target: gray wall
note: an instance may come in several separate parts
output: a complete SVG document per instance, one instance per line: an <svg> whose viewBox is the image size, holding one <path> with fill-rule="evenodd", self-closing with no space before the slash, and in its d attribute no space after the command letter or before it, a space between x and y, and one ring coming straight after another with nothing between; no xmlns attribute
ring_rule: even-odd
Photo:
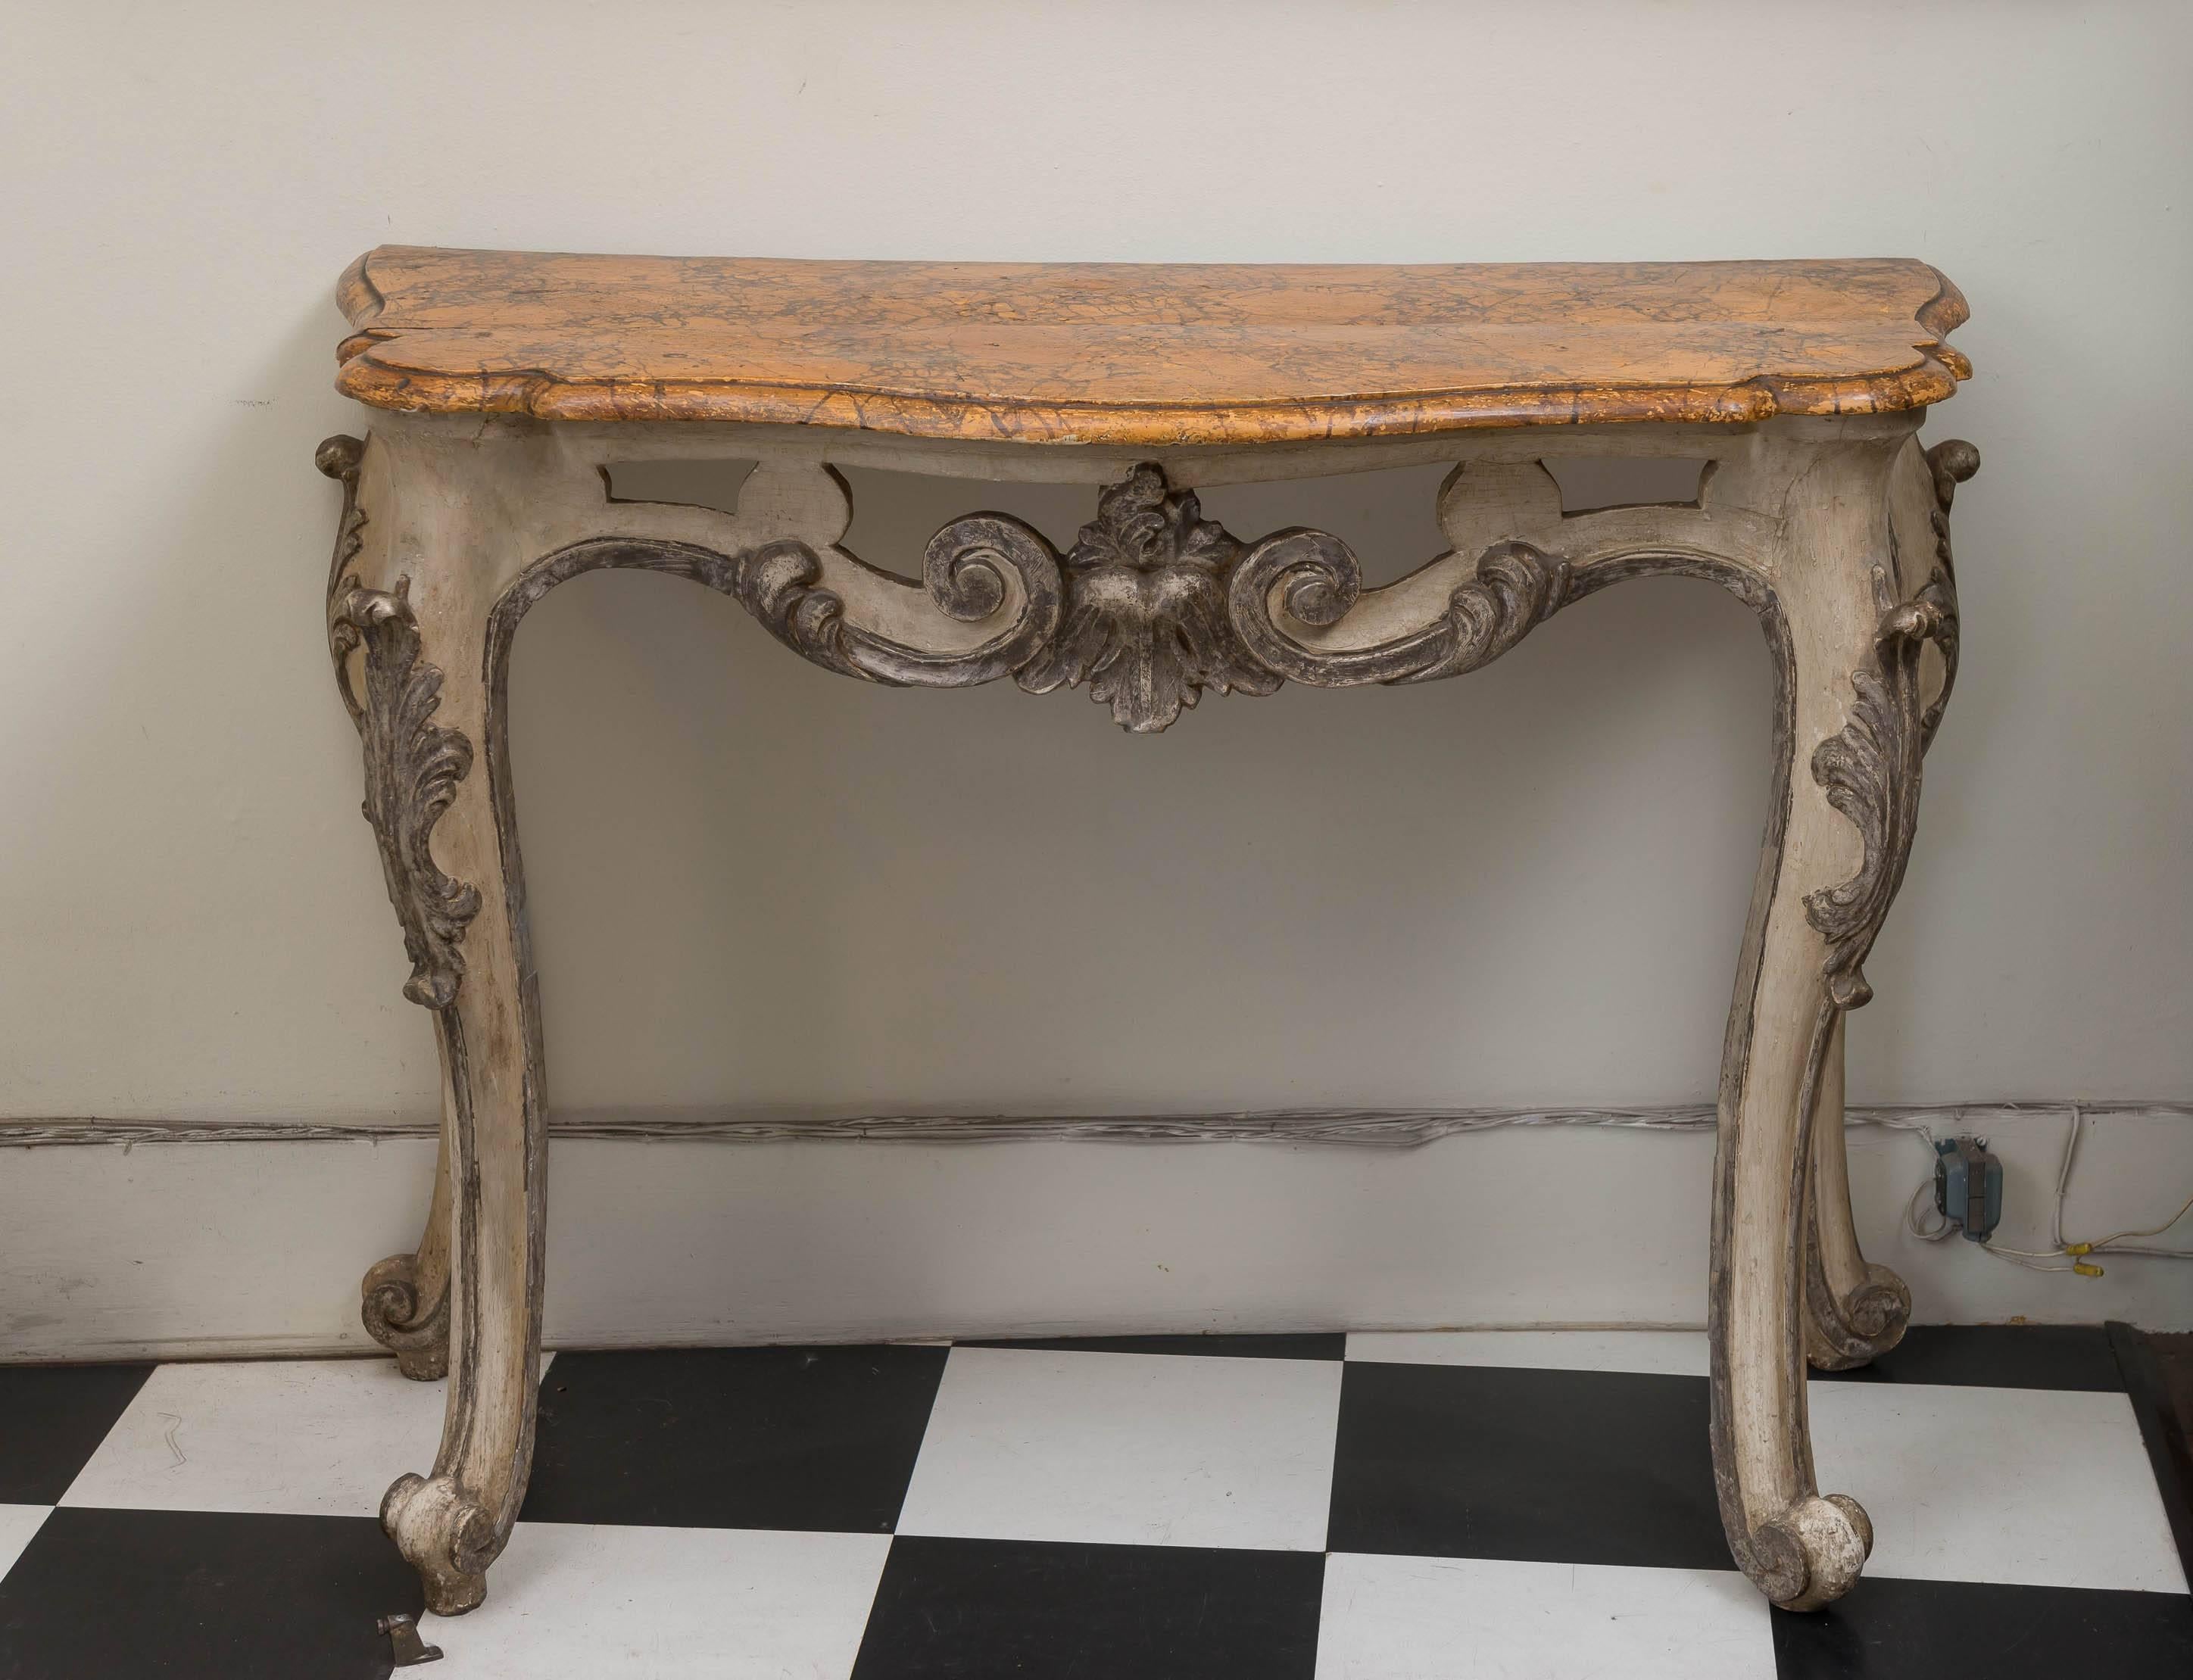
<svg viewBox="0 0 2193 1680"><path fill-rule="evenodd" d="M2187 889L2189 490L2186 12L2162 6L637 5L292 4L18 9L0 71L0 261L12 397L0 412L0 1115L369 1119L432 1112L435 1064L358 808L356 744L328 681L319 599L335 495L309 466L314 442L364 417L331 393L335 276L373 243L940 258L1457 260L1916 254L1969 295L1974 380L1927 432L1975 439L1987 463L1957 507L1967 664L1929 774L1919 847L1850 1036L1853 1100L2193 1096L2193 894ZM1580 605L1487 672L1420 690L1210 700L1160 740L1124 738L1080 695L884 693L828 677L783 654L729 603L653 578L581 581L533 614L515 658L514 744L558 1106L607 1110L787 1104L1061 1109L1695 1101L1709 1095L1766 787L1766 657L1744 611L1701 585L1641 586ZM1431 471L1210 496L1236 529L1314 521L1397 566L1432 552ZM950 486L857 474L856 548L899 565L963 500ZM1069 538L1084 495L988 495Z"/></svg>

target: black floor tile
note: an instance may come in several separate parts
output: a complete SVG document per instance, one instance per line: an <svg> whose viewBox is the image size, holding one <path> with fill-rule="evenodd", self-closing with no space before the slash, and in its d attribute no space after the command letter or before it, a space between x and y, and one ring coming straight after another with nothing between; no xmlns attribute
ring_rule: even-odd
<svg viewBox="0 0 2193 1680"><path fill-rule="evenodd" d="M63 1508L52 1511L0 1586L0 1680L386 1680L392 1671L392 1645L375 1624L382 1614L421 1613L420 1584L372 1518Z"/></svg>
<svg viewBox="0 0 2193 1680"><path fill-rule="evenodd" d="M2122 1391L2124 1384L2104 1329L2100 1326L1913 1326L1897 1346L1868 1365L1842 1372L1812 1371L1813 1379L2091 1391Z"/></svg>
<svg viewBox="0 0 2193 1680"><path fill-rule="evenodd" d="M0 1503L50 1505L59 1500L154 1369L149 1364L0 1367Z"/></svg>
<svg viewBox="0 0 2193 1680"><path fill-rule="evenodd" d="M523 1519L548 1522L887 1532L896 1520L948 1352L944 1347L886 1346L751 1348L558 1354L543 1380L535 1461Z"/></svg>
<svg viewBox="0 0 2193 1680"><path fill-rule="evenodd" d="M983 1340L962 1340L957 1345L978 1347L1220 1357L1281 1358L1333 1361L1345 1357L1345 1333L1261 1334L1188 1334Z"/></svg>
<svg viewBox="0 0 2193 1680"><path fill-rule="evenodd" d="M2172 1388L2179 1344L2193 1354L2193 1335L2151 1335L2117 1321L2105 1327L2149 1459L2182 1566L2189 1580L2193 1580L2193 1385L2189 1385L2182 1398Z"/></svg>
<svg viewBox="0 0 2193 1680"><path fill-rule="evenodd" d="M1772 1617L1779 1680L1944 1680L1968 1675L1977 1680L2064 1680L2064 1677L2110 1677L2110 1680L2164 1680L2193 1674L2193 1597L2188 1595L1904 1580L1866 1576L1845 1597L1821 1612L1802 1614L1776 1611Z"/></svg>
<svg viewBox="0 0 2193 1680"><path fill-rule="evenodd" d="M1708 1431L1708 1387L1704 1378L1668 1374L1350 1363L1343 1376L1328 1547L1341 1551L1703 1569L1733 1569L1717 1511Z"/></svg>
<svg viewBox="0 0 2193 1680"><path fill-rule="evenodd" d="M1310 1680L1314 1670L1324 1559L1315 1553L900 1537L894 1539L851 1680Z"/></svg>

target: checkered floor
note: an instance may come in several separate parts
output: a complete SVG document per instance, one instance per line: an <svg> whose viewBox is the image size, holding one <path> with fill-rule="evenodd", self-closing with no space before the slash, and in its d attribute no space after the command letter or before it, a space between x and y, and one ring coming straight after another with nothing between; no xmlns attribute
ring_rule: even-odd
<svg viewBox="0 0 2193 1680"><path fill-rule="evenodd" d="M1703 1337L1683 1333L1379 1334L562 1354L546 1367L532 1490L481 1611L421 1626L449 1678L964 1680L1440 1680L1440 1677L1981 1677L2193 1675L2193 1602L2134 1407L2104 1331L1921 1329L1876 1369L1811 1387L1822 1482L1865 1503L1878 1535L1868 1574L1848 1599L1817 1615L1772 1613L1731 1566L1713 1504ZM443 1392L367 1361L0 1369L0 1669L4 1680L301 1680L388 1676L392 1654L375 1620L421 1600L373 1516L388 1480L430 1462Z"/></svg>

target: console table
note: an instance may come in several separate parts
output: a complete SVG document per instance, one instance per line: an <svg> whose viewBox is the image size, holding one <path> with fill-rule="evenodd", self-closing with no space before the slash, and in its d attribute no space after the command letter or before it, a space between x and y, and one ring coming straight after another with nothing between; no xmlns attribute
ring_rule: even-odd
<svg viewBox="0 0 2193 1680"><path fill-rule="evenodd" d="M327 631L341 694L363 741L365 803L412 970L404 994L432 1014L444 1077L441 1163L419 1248L367 1272L364 1321L413 1378L454 1377L434 1469L393 1483L381 1519L444 1615L475 1607L520 1506L530 1460L541 1323L546 1106L542 1043L507 745L506 673L519 622L556 584L600 567L684 576L738 601L793 653L854 679L913 688L1012 680L1031 694L1081 686L1128 731L1161 732L1205 695L1424 681L1484 666L1561 607L1627 579L1675 574L1715 580L1756 614L1774 660L1772 802L1725 1040L1710 1241L1711 1437L1721 1512L1736 1562L1776 1604L1816 1608L1852 1585L1872 1541L1858 1504L1817 1491L1804 1367L1858 1365L1898 1340L1910 1308L1902 1281L1861 1256L1851 1219L1841 1118L1842 1015L1870 997L1862 967L1903 878L1922 769L1955 674L1959 626L1946 515L1978 459L1969 443L1917 442L1922 415L1971 372L1944 338L1968 313L1955 286L1916 260L1435 266L1003 265L624 258L387 247L345 274L339 389L374 410L369 437L329 438L317 460L344 491L328 586ZM1198 487L1433 462L1455 463L1438 496L1446 549L1388 586L1369 588L1343 535L1302 528L1241 535L1200 516ZM842 462L956 477L1098 484L1097 513L1065 553L1016 518L971 511L911 556L856 557L841 545L851 512ZM1574 456L1669 456L1709 460L1695 500L1566 514L1545 461ZM632 459L754 459L735 511L613 499L604 470Z"/></svg>

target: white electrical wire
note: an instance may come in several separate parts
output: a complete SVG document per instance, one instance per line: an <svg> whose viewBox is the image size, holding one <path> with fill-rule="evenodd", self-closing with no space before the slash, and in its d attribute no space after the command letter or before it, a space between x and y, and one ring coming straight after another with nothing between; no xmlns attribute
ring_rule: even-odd
<svg viewBox="0 0 2193 1680"><path fill-rule="evenodd" d="M1956 1223L1944 1218L1932 1229L1921 1224L1922 1200L1933 1186L1931 1174L1920 1182L1906 1207L1905 1225L1911 1236L1928 1243L1941 1243L1960 1229ZM1923 1122L1882 1117L1874 1122L1890 1129L1915 1132L1924 1139L1932 1158L1936 1153L1933 1130Z"/></svg>
<svg viewBox="0 0 2193 1680"><path fill-rule="evenodd" d="M2190 1212L2193 1212L2193 1195L2190 1197L2170 1218L2157 1226L2137 1230L2127 1230L2084 1245L2090 1249L2113 1248L2124 1237L2158 1235L2176 1224Z"/></svg>
<svg viewBox="0 0 2193 1680"><path fill-rule="evenodd" d="M2114 1255L2127 1255L2156 1258L2193 1260L2193 1250L2128 1245L2110 1247L2105 1252Z"/></svg>
<svg viewBox="0 0 2193 1680"><path fill-rule="evenodd" d="M1938 1243L1955 1233L1959 1228L1955 1222L1943 1219L1932 1229L1921 1226L1921 1200L1933 1186L1931 1175L1918 1185L1907 1208L1906 1228L1914 1237L1929 1243Z"/></svg>
<svg viewBox="0 0 2193 1680"><path fill-rule="evenodd" d="M2052 1240L2059 1250L2064 1246L2062 1222L2068 1186L2083 1127L2083 1112L2076 1102L2071 1105L2064 1150L2060 1166L2052 1218Z"/></svg>

